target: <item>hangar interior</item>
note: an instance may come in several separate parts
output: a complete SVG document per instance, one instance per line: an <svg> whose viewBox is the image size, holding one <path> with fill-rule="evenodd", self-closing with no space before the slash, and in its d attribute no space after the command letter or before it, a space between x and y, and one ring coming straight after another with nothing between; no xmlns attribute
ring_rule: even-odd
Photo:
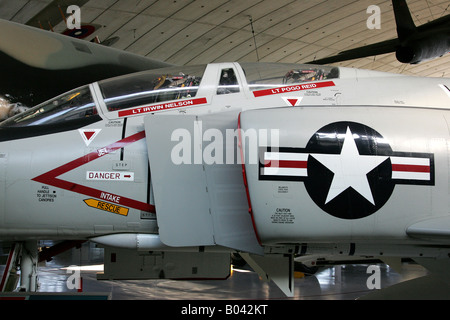
<svg viewBox="0 0 450 320"><path fill-rule="evenodd" d="M112 47L176 65L191 65L222 61L304 63L335 55L342 51L391 39L397 36L391 1L352 0L336 1L319 0L309 1L285 0L281 1L257 0L240 1L196 0L159 1L151 0L119 0L81 1L21 0L17 1L1 0L0 5L0 18L61 33L68 28L57 5L78 5L81 9L81 22L94 27L82 35L87 42L98 36L99 41ZM449 56L417 65L400 64L392 53L379 56L336 63L341 66L413 75L436 77L448 76ZM419 26L447 15L450 10L448 0L408 0L414 23ZM368 19L375 13L367 9L374 4L380 9L379 28L368 28Z"/></svg>

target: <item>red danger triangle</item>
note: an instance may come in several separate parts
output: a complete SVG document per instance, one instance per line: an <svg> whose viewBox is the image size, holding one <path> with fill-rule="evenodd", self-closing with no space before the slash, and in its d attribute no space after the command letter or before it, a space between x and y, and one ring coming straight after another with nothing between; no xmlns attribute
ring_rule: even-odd
<svg viewBox="0 0 450 320"><path fill-rule="evenodd" d="M81 129L77 130L80 132L82 138L86 145L87 147L92 142L101 130L102 129Z"/></svg>
<svg viewBox="0 0 450 320"><path fill-rule="evenodd" d="M95 133L95 131L84 131L83 133L85 136L88 142L90 140Z"/></svg>
<svg viewBox="0 0 450 320"><path fill-rule="evenodd" d="M293 106L295 106L298 100L299 99L285 99Z"/></svg>

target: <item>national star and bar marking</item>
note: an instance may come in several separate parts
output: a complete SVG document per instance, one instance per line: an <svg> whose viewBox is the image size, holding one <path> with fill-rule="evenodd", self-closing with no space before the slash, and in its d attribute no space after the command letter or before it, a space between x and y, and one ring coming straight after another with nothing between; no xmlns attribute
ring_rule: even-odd
<svg viewBox="0 0 450 320"><path fill-rule="evenodd" d="M341 152L339 155L316 154L310 154L313 157L334 173L334 176L326 199L325 204L332 200L348 188L352 187L356 191L367 200L374 205L374 200L372 195L367 177L367 173L368 173L378 166L388 158L387 156L361 156L358 151L356 144L351 131L348 126Z"/></svg>
<svg viewBox="0 0 450 320"><path fill-rule="evenodd" d="M308 176L307 172L308 158L310 155L318 160L321 159L325 162L326 157L334 158L340 156L331 154L315 154L302 151L289 151L296 148L278 148L286 151L271 152L266 147L262 148L264 162L260 165L260 180L283 180L283 178L288 181L293 180L297 180L301 181ZM385 160L389 158L392 164L392 179L399 184L411 184L414 180L419 184L429 184L433 186L434 182L431 175L432 171L432 157L419 153L415 157L404 155L397 152L397 156L374 156ZM340 155L344 159L346 155ZM368 156L359 156L363 158Z"/></svg>
<svg viewBox="0 0 450 320"><path fill-rule="evenodd" d="M323 190L327 193L320 207L325 206L344 192L350 188L355 191L372 205L376 206L369 180L367 174L389 159L391 169L390 180L395 184L434 185L434 154L425 153L386 152L373 155L360 153L350 126L347 126L340 152L336 153L316 152L312 152L306 148L280 148L260 147L262 158L259 169L259 180L286 181L311 181L308 171L308 164L313 158L333 174L328 190Z"/></svg>

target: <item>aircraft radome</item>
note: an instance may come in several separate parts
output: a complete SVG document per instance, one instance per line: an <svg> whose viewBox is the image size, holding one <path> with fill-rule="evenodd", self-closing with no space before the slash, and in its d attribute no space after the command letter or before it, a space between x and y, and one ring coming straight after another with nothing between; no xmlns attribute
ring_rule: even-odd
<svg viewBox="0 0 450 320"><path fill-rule="evenodd" d="M215 63L199 66L166 68L136 73L91 83L72 90L0 123L0 238L22 248L22 287L32 292L36 287L37 240L91 241L105 247L105 269L102 279L226 279L230 271L230 254L237 252L265 279L272 279L288 297L293 295L293 264L296 257L312 254L413 259L441 277L445 286L447 281L450 249L449 180L449 122L450 80L443 78L420 78L362 70L322 66L264 63ZM7 282L7 271L1 285Z"/></svg>

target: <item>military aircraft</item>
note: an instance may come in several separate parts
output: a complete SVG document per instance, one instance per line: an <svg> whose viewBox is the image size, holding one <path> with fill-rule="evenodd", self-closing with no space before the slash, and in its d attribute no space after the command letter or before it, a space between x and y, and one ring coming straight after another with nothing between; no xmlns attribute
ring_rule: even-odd
<svg viewBox="0 0 450 320"><path fill-rule="evenodd" d="M266 280L273 280L287 296L293 296L293 262L296 257L307 255L354 257L364 256L413 258L447 282L447 274L441 270L448 265L448 128L449 80L419 78L362 70L309 65L254 63L219 63L188 67L177 67L98 45L0 20L0 59L6 75L0 81L1 93L29 105L39 102L37 106L0 124L0 241L11 248L0 284L0 291L11 289L12 270L18 265L21 272L20 290L37 291L37 262L84 241L91 241L105 247L105 272L98 279L223 279L229 276L230 254L238 253ZM37 254L37 239L60 241L54 248ZM33 40L39 39L40 46L27 46ZM65 81L55 81L63 73Z"/></svg>
<svg viewBox="0 0 450 320"><path fill-rule="evenodd" d="M31 107L72 89L95 81L140 71L171 66L170 64L127 52L52 32L0 19L0 60L3 75L0 79L0 95L11 104L19 103L24 106Z"/></svg>
<svg viewBox="0 0 450 320"><path fill-rule="evenodd" d="M98 279L226 279L230 272L230 254L238 252L263 279L274 281L287 296L294 295L293 266L295 256L311 254L410 258L425 266L446 284L448 280L450 222L448 197L449 193L449 120L450 80L445 78L424 78L370 71L324 66L266 63L214 63L200 66L173 67L140 72L86 84L47 101L0 124L0 239L13 245L0 286L7 287L9 271L20 256L21 288L30 292L37 289L37 240L91 241L105 247L105 271Z"/></svg>
<svg viewBox="0 0 450 320"><path fill-rule="evenodd" d="M450 52L450 15L445 16L421 25L417 27L412 18L406 0L392 0L392 2L397 28L398 37L394 39L388 40L358 48L346 50L334 56L316 60L309 63L322 64L326 64L378 55L395 52L397 60L402 63L415 64L440 57Z"/></svg>

